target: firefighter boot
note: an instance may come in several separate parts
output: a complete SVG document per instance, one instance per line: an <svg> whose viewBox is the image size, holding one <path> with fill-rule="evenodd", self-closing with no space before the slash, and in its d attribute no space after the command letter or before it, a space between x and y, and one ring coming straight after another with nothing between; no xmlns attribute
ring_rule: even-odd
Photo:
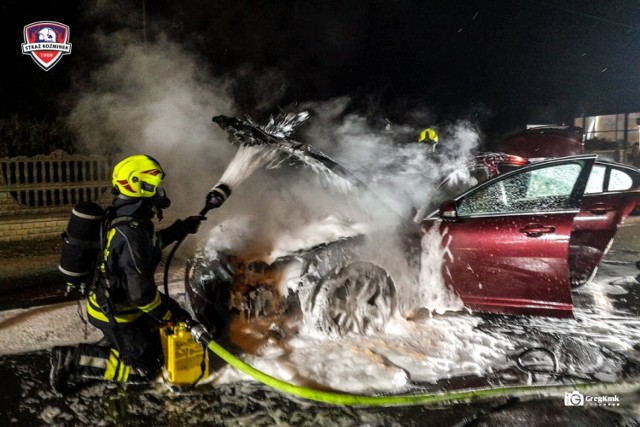
<svg viewBox="0 0 640 427"><path fill-rule="evenodd" d="M74 373L76 348L59 346L60 347L53 347L51 354L51 360L50 383L52 388L59 396L63 396L71 391L69 381L72 377Z"/></svg>

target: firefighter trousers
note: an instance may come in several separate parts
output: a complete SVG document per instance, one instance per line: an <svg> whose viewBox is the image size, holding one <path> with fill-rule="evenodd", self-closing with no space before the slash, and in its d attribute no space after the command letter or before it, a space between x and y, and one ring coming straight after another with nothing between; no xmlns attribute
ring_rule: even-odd
<svg viewBox="0 0 640 427"><path fill-rule="evenodd" d="M158 326L145 315L133 322L113 326L109 323L96 321L90 317L90 322L104 333L104 345L91 345L83 344L79 346L75 359L75 370L76 377L121 382L145 382L153 380L160 373L163 362L163 355Z"/></svg>

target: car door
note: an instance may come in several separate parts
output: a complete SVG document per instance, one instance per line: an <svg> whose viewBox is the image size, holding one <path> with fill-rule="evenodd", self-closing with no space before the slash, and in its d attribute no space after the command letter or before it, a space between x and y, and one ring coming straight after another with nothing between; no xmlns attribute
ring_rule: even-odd
<svg viewBox="0 0 640 427"><path fill-rule="evenodd" d="M561 317L571 317L573 308L568 273L568 248L574 219L580 210L582 197L596 156L576 156L569 158L555 159L534 164L495 178L456 198L450 210L443 208L422 222L423 239L436 227L446 248L442 266L445 284L455 290L467 308L480 311L513 314L547 315ZM423 241L423 247L430 247Z"/></svg>
<svg viewBox="0 0 640 427"><path fill-rule="evenodd" d="M605 162L597 162L592 169L585 192L581 210L576 217L574 223L574 229L571 236L569 251L569 263L571 284L575 286L586 283L595 273L597 265L605 254L619 227L636 206L640 197L640 172L636 169L622 165Z"/></svg>

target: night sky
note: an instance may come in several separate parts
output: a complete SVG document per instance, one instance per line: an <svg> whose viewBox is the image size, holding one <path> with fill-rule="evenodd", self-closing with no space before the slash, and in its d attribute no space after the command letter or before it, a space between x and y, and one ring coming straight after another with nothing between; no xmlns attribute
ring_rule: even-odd
<svg viewBox="0 0 640 427"><path fill-rule="evenodd" d="M396 121L406 120L405 112L415 109L429 109L438 120L473 118L489 129L506 130L525 123L557 121L582 115L640 110L640 2L633 0L522 0L510 1L350 0L206 1L146 1L143 32L143 1L111 1L28 2L8 0L1 5L3 71L1 116L16 114L41 118L63 115L72 107L72 94L81 90L89 75L107 61L96 43L95 33L109 34L125 28L150 41L164 33L204 60L213 76L234 75L239 79L234 95L241 110L254 114L266 114L294 103L343 96L352 96L354 108ZM20 51L24 25L41 20L57 21L71 26L72 52L47 73ZM274 94L272 106L258 103L256 92L268 90Z"/></svg>

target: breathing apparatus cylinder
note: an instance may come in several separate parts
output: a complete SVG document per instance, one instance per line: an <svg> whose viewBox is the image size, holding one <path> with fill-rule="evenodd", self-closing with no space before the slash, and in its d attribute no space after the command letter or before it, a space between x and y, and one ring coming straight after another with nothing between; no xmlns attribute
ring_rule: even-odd
<svg viewBox="0 0 640 427"><path fill-rule="evenodd" d="M69 288L75 288L82 291L92 281L101 245L100 238L104 210L97 204L92 202L78 202L73 208L66 230L62 235L63 243L60 260L58 268L62 273Z"/></svg>

